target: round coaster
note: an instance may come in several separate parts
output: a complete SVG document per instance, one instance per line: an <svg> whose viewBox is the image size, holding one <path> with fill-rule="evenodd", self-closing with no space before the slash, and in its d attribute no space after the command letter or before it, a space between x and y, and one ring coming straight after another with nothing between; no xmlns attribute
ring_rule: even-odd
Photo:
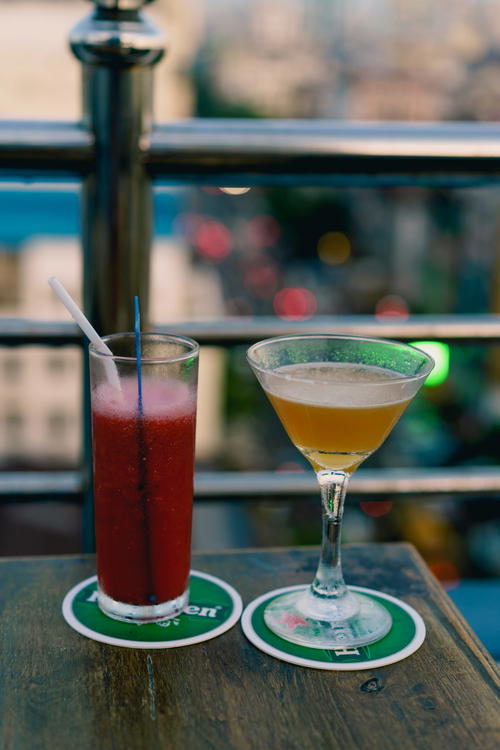
<svg viewBox="0 0 500 750"><path fill-rule="evenodd" d="M163 649L195 644L214 638L228 630L239 620L242 609L242 600L236 590L223 580L208 574L193 570L190 574L190 596L188 605L180 616L158 623L137 624L118 621L108 617L101 612L97 604L97 577L93 576L84 580L72 588L65 596L62 607L63 616L69 625L78 632L93 640L113 645L132 648Z"/></svg>
<svg viewBox="0 0 500 750"><path fill-rule="evenodd" d="M304 647L285 640L274 634L266 625L263 617L264 609L270 601L281 594L307 587L303 585L298 585L274 590L257 598L246 607L241 618L241 624L246 637L260 650L283 661L318 669L348 671L370 669L387 665L404 659L414 653L424 641L426 632L424 623L421 617L411 606L392 596L369 589L355 586L348 586L350 590L362 593L371 597L386 607L391 615L393 623L390 632L379 641L368 646L342 648L327 650ZM291 623L290 628L296 627L298 623Z"/></svg>

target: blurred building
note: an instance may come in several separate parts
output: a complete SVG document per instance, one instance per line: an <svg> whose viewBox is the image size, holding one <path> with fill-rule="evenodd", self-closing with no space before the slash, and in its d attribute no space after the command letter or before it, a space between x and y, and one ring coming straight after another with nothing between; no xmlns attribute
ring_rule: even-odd
<svg viewBox="0 0 500 750"><path fill-rule="evenodd" d="M77 464L80 449L81 403L80 352L73 348L22 347L0 349L0 454L5 462L28 463L38 466L44 463ZM78 255L74 241L52 239L30 241L21 253L11 256L11 288L15 290L15 305L3 305L0 309L4 315L45 320L62 318L58 303L47 284L45 289L39 287L40 278L48 279L56 270L70 293L78 299L80 274Z"/></svg>
<svg viewBox="0 0 500 750"><path fill-rule="evenodd" d="M496 118L496 81L499 72L500 24L495 2L444 0L439 4L409 0L226 0L155 0L144 11L165 31L167 54L155 69L155 113L159 122L192 115L196 98L196 76L215 89L221 99L242 106L260 116L424 120ZM3 0L0 10L0 117L78 119L80 115L80 67L68 49L68 32L93 7L82 0Z"/></svg>
<svg viewBox="0 0 500 750"><path fill-rule="evenodd" d="M0 14L0 118L53 119L78 120L81 114L80 76L82 68L69 49L68 40L70 31L94 6L83 0L1 0ZM189 71L202 32L204 15L201 0L157 0L144 11L166 34L167 56L156 66L155 85L155 112L157 120L165 120L192 115L193 94Z"/></svg>
<svg viewBox="0 0 500 750"><path fill-rule="evenodd" d="M484 112L495 112L495 78L499 73L499 61L494 55L500 44L500 30L495 3L448 0L440 4L407 0L256 0L237 4L230 13L227 3L219 3L207 16L207 30L199 61L204 83L211 85L219 98L247 108L261 117L326 117L371 120L407 120L480 119Z"/></svg>

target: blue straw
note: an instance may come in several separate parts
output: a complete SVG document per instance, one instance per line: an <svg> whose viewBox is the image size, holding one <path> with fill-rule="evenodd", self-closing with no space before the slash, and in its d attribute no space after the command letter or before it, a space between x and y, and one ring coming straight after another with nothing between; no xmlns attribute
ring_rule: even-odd
<svg viewBox="0 0 500 750"><path fill-rule="evenodd" d="M135 323L134 327L135 333L136 354L138 397L138 437L139 480L138 487L140 500L142 507L145 538L146 542L145 546L147 578L147 597L149 602L154 603L158 600L154 592L153 567L151 556L150 531L150 521L148 509L148 481L146 453L145 423L143 419L142 377L141 362L141 345L140 322L139 299L135 296L134 301Z"/></svg>
<svg viewBox="0 0 500 750"><path fill-rule="evenodd" d="M138 407L139 415L143 416L142 382L141 359L141 348L140 325L140 321L139 300L137 295L134 299L135 321L135 332L136 354L137 369L138 389Z"/></svg>

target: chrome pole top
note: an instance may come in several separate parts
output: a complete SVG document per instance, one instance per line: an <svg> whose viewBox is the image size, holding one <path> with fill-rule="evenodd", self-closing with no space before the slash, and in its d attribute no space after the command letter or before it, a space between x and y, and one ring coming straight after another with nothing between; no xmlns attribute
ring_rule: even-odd
<svg viewBox="0 0 500 750"><path fill-rule="evenodd" d="M153 1L154 0L89 0L92 2L98 7L113 10L136 10Z"/></svg>
<svg viewBox="0 0 500 750"><path fill-rule="evenodd" d="M70 34L70 45L73 52L78 59L85 63L120 67L152 65L163 56L165 48L165 39L163 33L148 19L140 13L141 7L153 0L91 0L95 6L91 13L74 27Z"/></svg>

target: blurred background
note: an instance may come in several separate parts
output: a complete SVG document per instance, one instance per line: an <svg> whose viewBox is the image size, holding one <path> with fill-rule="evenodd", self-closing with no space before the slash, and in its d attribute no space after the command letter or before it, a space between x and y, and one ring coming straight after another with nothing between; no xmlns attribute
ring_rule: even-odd
<svg viewBox="0 0 500 750"><path fill-rule="evenodd" d="M414 187L279 188L156 186L151 319L162 325L183 320L268 315L287 320L313 320L315 315L356 314L404 318L413 313L500 313L500 190L494 185L426 187L425 180ZM420 0L158 0L145 10L168 34L168 54L155 70L155 116L158 123L189 117L316 118L399 121L498 120L500 115L500 17L494 0ZM440 366L383 447L364 465L392 467L498 465L500 430L500 348L440 344L435 351ZM406 496L394 502L364 496L347 507L344 530L345 542L404 540L413 542L447 590L467 599L467 581L474 580L476 613L491 612L495 578L500 577L500 523L498 497L428 497ZM11 182L0 182L0 315L48 320L66 319L66 312L51 295L46 279L56 273L76 299L80 299L79 192L77 184ZM77 348L0 348L0 470L75 468L82 453L80 354ZM67 47L68 32L91 7L80 0L3 0L0 12L0 118L77 120L80 116L80 68ZM199 469L312 471L288 440L246 365L243 347L226 351L206 347L202 354L197 455ZM319 543L320 527L317 500L203 503L195 511L194 543L195 549ZM77 503L5 503L0 506L0 555L78 552L81 548L81 508Z"/></svg>

